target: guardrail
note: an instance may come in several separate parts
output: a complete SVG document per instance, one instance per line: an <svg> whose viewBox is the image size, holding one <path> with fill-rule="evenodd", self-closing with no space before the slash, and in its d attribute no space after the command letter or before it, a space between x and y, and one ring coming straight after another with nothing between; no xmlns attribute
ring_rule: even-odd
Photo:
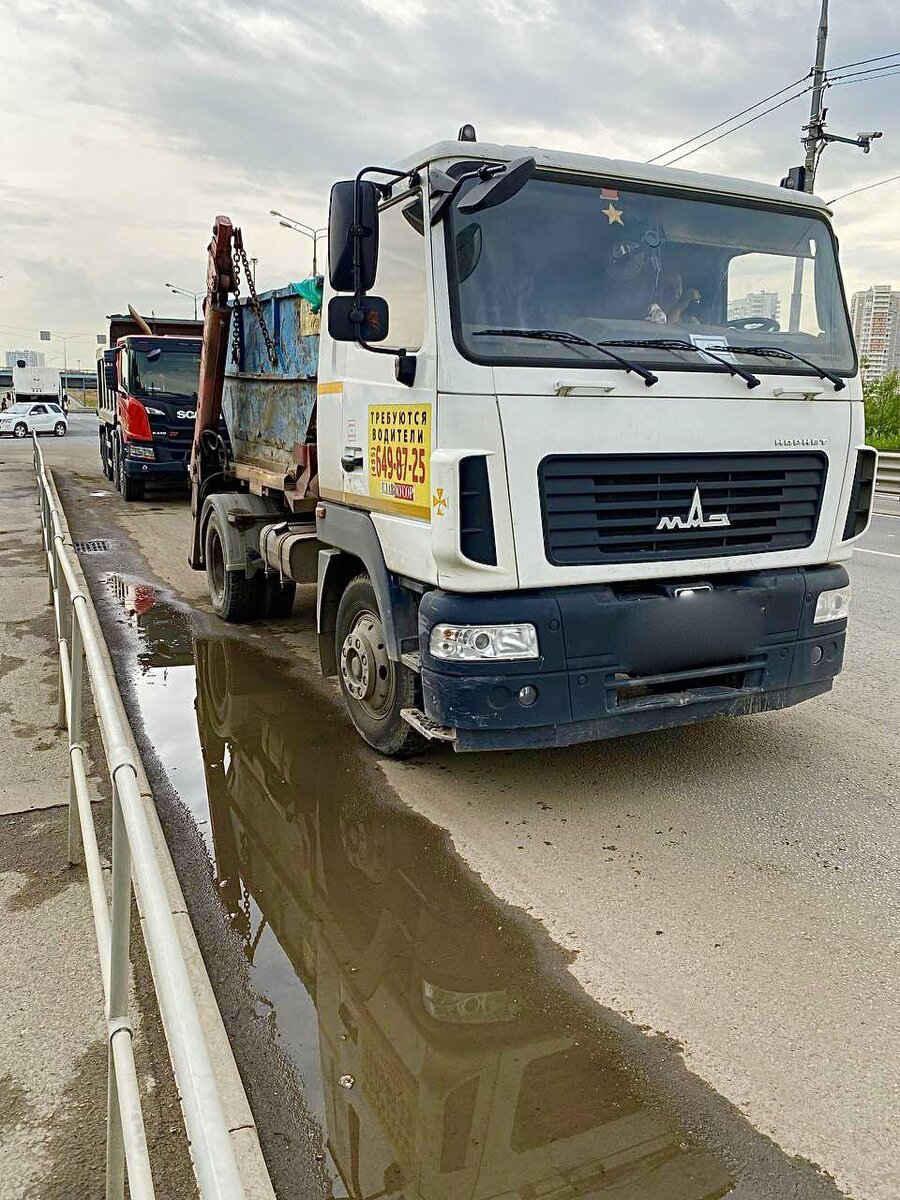
<svg viewBox="0 0 900 1200"><path fill-rule="evenodd" d="M875 488L877 493L890 496L900 501L900 453L883 452L879 451Z"/></svg>
<svg viewBox="0 0 900 1200"><path fill-rule="evenodd" d="M180 1099L197 1184L202 1200L241 1200L245 1197L186 966L138 784L138 768L116 700L116 686L103 652L103 636L92 601L80 584L36 439L33 435L34 461L49 582L49 600L53 604L59 653L58 725L69 732L70 775L68 852L70 864L85 861L104 991L108 1039L106 1200L123 1200L126 1173L131 1200L151 1200L155 1197L133 1051L133 1035L128 1013L132 885L141 907L143 933ZM85 746L82 740L85 667L112 783L112 864L111 903L107 898L85 770Z"/></svg>

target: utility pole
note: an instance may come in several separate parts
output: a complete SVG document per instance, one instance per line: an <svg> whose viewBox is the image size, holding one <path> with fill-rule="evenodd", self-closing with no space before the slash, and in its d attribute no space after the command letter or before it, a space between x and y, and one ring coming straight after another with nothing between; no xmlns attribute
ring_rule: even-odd
<svg viewBox="0 0 900 1200"><path fill-rule="evenodd" d="M829 0L822 0L816 47L816 60L811 72L813 82L809 123L803 127L805 155L803 167L793 168L782 181L783 186L813 193L818 163L822 152L829 143L838 142L856 146L868 155L873 140L883 137L880 131L859 132L854 139L825 132L826 109L822 106L828 81L824 65L828 33L828 12ZM798 331L801 314L804 264L808 259L798 256L795 260L794 280L791 301L789 330L793 332Z"/></svg>
<svg viewBox="0 0 900 1200"><path fill-rule="evenodd" d="M825 86L825 72L824 67L828 33L828 12L829 0L822 0L816 47L816 59L812 70L813 86L810 109L810 121L806 129L807 136L804 140L806 150L805 163L805 191L813 193L815 176L820 147L820 143L824 145L823 139L825 114L822 108Z"/></svg>
<svg viewBox="0 0 900 1200"><path fill-rule="evenodd" d="M820 153L820 143L823 136L824 116L822 105L825 88L825 73L824 69L828 32L828 0L822 0L816 47L816 59L812 70L813 86L811 99L809 124L805 128L804 144L806 152L805 156L803 189L808 193L813 193L817 163ZM798 331L801 316L804 258L796 257L790 310L789 331Z"/></svg>

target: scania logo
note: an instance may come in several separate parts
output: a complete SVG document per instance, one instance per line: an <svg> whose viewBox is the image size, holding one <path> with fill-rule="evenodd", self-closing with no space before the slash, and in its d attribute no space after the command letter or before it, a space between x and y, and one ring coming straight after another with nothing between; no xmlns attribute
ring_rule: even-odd
<svg viewBox="0 0 900 1200"><path fill-rule="evenodd" d="M699 486L696 486L689 511L686 517L679 515L661 517L656 527L656 531L669 531L677 529L684 530L702 528L723 528L731 526L727 513L710 514L707 518L704 513L700 496Z"/></svg>
<svg viewBox="0 0 900 1200"><path fill-rule="evenodd" d="M177 419L190 419L192 420L196 418L196 411L192 410L178 409L175 414Z"/></svg>

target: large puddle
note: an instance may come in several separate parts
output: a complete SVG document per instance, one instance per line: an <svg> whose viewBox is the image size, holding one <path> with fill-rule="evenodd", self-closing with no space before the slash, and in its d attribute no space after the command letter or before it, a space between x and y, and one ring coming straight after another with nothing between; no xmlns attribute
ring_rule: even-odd
<svg viewBox="0 0 900 1200"><path fill-rule="evenodd" d="M392 1196L430 1200L506 1197L555 1200L600 1194L625 1200L711 1200L731 1192L732 1178L717 1159L696 1145L638 1081L615 1032L592 1021L540 966L530 937L492 904L449 853L439 831L375 795L346 726L315 693L243 640L195 638L179 613L157 602L153 592L114 578L110 583L139 635L139 700L148 737L206 841L219 895L245 954L259 1011L267 1011L326 1138L334 1194L369 1200Z"/></svg>

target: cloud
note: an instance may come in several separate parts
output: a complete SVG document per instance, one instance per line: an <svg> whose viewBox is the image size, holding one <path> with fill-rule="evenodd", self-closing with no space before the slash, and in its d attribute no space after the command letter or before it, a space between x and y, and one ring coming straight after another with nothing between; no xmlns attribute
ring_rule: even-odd
<svg viewBox="0 0 900 1200"><path fill-rule="evenodd" d="M184 302L164 292L166 279L196 290L203 286L205 246L214 214L226 211L243 225L249 250L261 258L261 286L272 286L309 269L308 243L279 228L267 211L276 207L317 225L323 222L330 183L370 162L391 162L474 121L482 137L642 160L805 74L813 50L817 0L636 0L621 6L598 0L432 0L193 0L190 5L121 0L112 17L105 3L7 0L0 18L0 41L6 50L0 84L1 157L7 179L0 198L0 326L102 329L104 314L130 301L166 313L185 312ZM830 146L822 163L822 190L833 196L874 175L900 172L899 78L831 91L831 122L838 133L882 126L886 135L867 160L850 147ZM805 97L687 159L683 166L775 181L801 155L797 137L809 99ZM847 277L864 282L900 280L900 250L894 237L890 188L838 206ZM849 0L832 16L831 62L849 62L900 44L900 13L890 0ZM39 83L30 64L42 63Z"/></svg>

